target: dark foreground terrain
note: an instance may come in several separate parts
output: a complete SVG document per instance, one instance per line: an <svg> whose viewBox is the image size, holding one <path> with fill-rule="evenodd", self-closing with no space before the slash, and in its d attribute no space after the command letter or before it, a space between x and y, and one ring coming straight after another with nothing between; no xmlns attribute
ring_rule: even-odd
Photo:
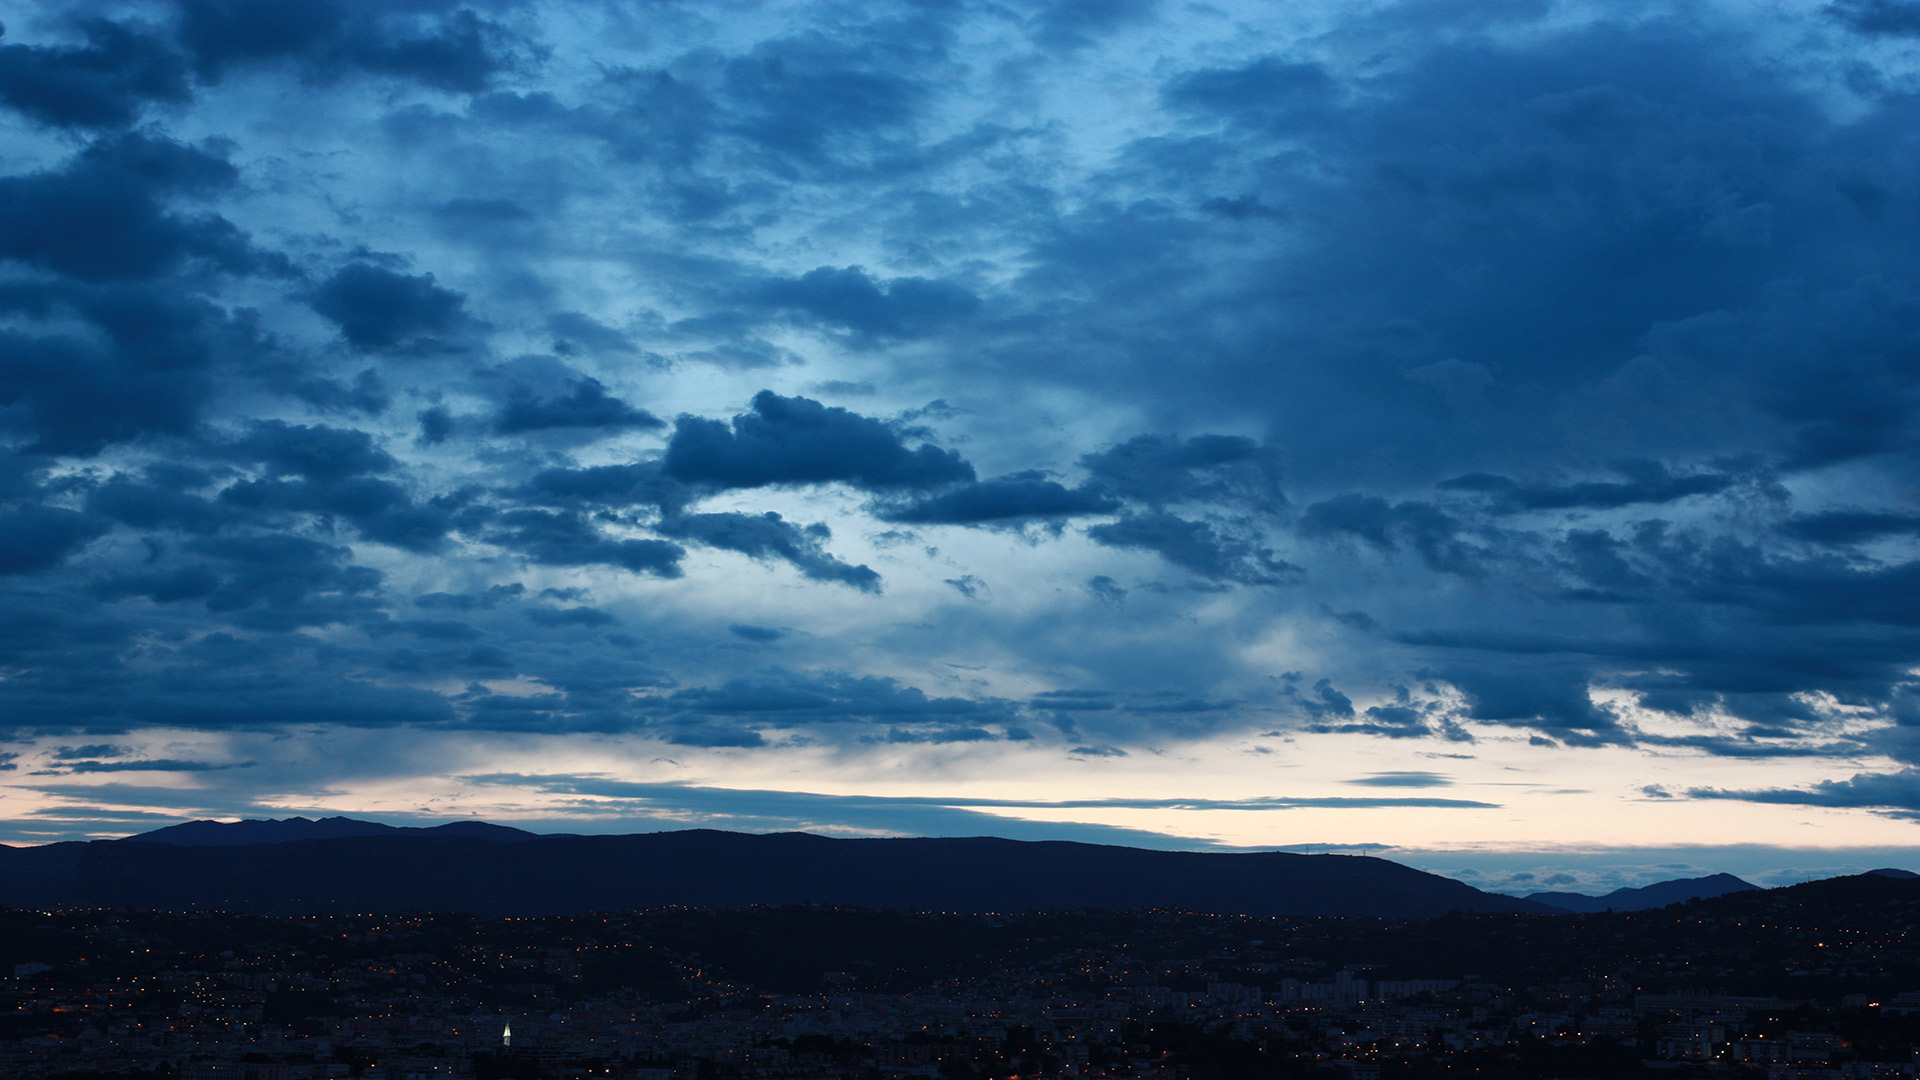
<svg viewBox="0 0 1920 1080"><path fill-rule="evenodd" d="M314 1077L713 1080L762 1077L1117 1078L1672 1077L1911 1077L1920 1024L1920 881L1863 875L1634 912L1546 915L1459 912L1430 919L1216 916L1169 910L959 914L797 905L515 918L446 914L279 917L124 910L0 911L0 1040L0 1077L292 1080Z"/></svg>

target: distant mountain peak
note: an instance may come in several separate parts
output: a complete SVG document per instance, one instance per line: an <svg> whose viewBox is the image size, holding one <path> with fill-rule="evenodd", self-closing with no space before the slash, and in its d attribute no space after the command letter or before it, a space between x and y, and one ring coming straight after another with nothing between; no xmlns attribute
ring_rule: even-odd
<svg viewBox="0 0 1920 1080"><path fill-rule="evenodd" d="M505 840L531 839L537 834L480 821L462 820L429 827L395 826L337 815L313 819L298 815L282 819L249 819L233 822L197 820L127 837L124 841L198 847L220 847L371 836L418 835L468 836Z"/></svg>
<svg viewBox="0 0 1920 1080"><path fill-rule="evenodd" d="M1610 910L1629 911L1663 907L1669 904L1754 890L1758 887L1729 873L1716 873L1705 877L1669 880L1638 888L1623 888L1600 896L1563 892L1539 892L1528 895L1526 899L1566 911L1588 913Z"/></svg>

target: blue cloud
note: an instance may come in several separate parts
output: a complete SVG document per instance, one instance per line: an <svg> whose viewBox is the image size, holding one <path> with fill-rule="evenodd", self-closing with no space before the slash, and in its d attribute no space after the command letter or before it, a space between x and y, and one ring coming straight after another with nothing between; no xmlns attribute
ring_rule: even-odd
<svg viewBox="0 0 1920 1080"><path fill-rule="evenodd" d="M764 304L868 337L917 337L975 312L980 301L971 291L950 283L913 277L895 279L884 284L876 282L860 267L833 268L819 267L795 279L771 281L760 286L754 298Z"/></svg>
<svg viewBox="0 0 1920 1080"><path fill-rule="evenodd" d="M582 378L563 396L543 397L518 386L493 421L494 429L503 434L514 434L558 428L588 428L604 430L657 429L666 427L664 422L647 412L609 395L602 383L592 378Z"/></svg>
<svg viewBox="0 0 1920 1080"><path fill-rule="evenodd" d="M695 417L684 417L677 423L662 464L666 475L683 482L725 488L753 488L779 484L807 484L840 481L873 491L925 488L974 479L973 469L956 452L925 444L909 450L901 434L880 421L802 397L787 398L762 390L752 401L753 412L734 417L730 425Z"/></svg>
<svg viewBox="0 0 1920 1080"><path fill-rule="evenodd" d="M1173 564L1207 579L1254 584L1281 584L1296 578L1299 570L1256 541L1233 536L1204 521L1191 521L1161 509L1122 516L1118 521L1089 528L1087 535L1097 543L1108 547L1141 549L1154 552Z"/></svg>
<svg viewBox="0 0 1920 1080"><path fill-rule="evenodd" d="M802 575L813 580L839 582L867 592L880 591L880 576L865 565L852 566L825 552L824 544L832 535L824 524L801 526L785 521L779 514L771 512L759 515L732 513L687 514L667 518L657 527L663 535L738 552L757 558L777 558L794 566Z"/></svg>
<svg viewBox="0 0 1920 1080"><path fill-rule="evenodd" d="M469 323L463 294L437 286L432 274L408 275L367 263L354 263L342 268L317 286L309 301L315 311L337 324L343 337L356 349L367 351L408 347L432 349L439 346L441 336L454 333Z"/></svg>
<svg viewBox="0 0 1920 1080"><path fill-rule="evenodd" d="M1845 780L1822 781L1807 788L1780 788L1737 790L1702 787L1690 788L1686 793L1688 798L1734 800L1748 802L1838 808L1871 808L1898 817L1920 820L1920 770L1906 769L1897 772L1880 774L1862 773Z"/></svg>
<svg viewBox="0 0 1920 1080"><path fill-rule="evenodd" d="M1070 517L1107 514L1120 510L1121 502L1096 490L1067 488L1052 480L1026 477L1006 477L964 485L911 503L881 508L877 514L884 520L908 524L940 524L971 525L1041 521L1057 521Z"/></svg>
<svg viewBox="0 0 1920 1080"><path fill-rule="evenodd" d="M0 45L0 101L42 123L61 127L108 128L131 125L148 102L183 103L191 97L184 60L165 44L118 22L95 18L79 20L78 27L87 41L83 46Z"/></svg>
<svg viewBox="0 0 1920 1080"><path fill-rule="evenodd" d="M265 0L180 0L180 40L204 81L217 82L236 69L284 62L301 67L309 78L334 78L351 71L393 77L456 93L478 93L488 88L496 76L515 67L512 36L501 25L481 18L473 10L436 3L385 8L322 0L292 8Z"/></svg>

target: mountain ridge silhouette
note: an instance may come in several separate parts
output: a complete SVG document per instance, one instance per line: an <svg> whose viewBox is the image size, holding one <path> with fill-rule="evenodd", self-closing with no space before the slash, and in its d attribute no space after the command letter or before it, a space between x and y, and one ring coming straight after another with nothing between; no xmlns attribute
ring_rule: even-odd
<svg viewBox="0 0 1920 1080"><path fill-rule="evenodd" d="M1633 911L1664 907L1670 904L1754 890L1758 887L1732 874L1718 873L1696 878L1673 879L1635 888L1623 888L1598 896L1565 892L1537 892L1526 895L1525 899L1575 913L1595 913L1609 910Z"/></svg>
<svg viewBox="0 0 1920 1080"><path fill-rule="evenodd" d="M192 822L126 838L0 849L0 904L17 907L126 906L157 909L217 909L266 914L443 910L489 915L558 915L675 905L710 906L812 902L862 907L982 912L1073 909L1178 908L1224 914L1430 916L1453 910L1534 913L1554 910L1522 899L1483 892L1461 882L1371 856L1152 850L1066 841L1020 841L997 838L834 838L805 833L750 834L705 829L603 836L542 835L476 821L413 829L339 817L266 822Z"/></svg>

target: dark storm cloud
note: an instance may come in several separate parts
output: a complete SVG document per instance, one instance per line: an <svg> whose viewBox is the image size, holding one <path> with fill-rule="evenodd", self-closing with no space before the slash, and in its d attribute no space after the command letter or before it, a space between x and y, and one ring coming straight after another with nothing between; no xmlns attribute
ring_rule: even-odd
<svg viewBox="0 0 1920 1080"><path fill-rule="evenodd" d="M329 79L353 70L414 81L435 89L470 94L485 91L497 75L515 68L514 39L504 27L452 2L386 5L320 0L292 5L266 0L179 0L179 37L202 79L215 82L237 69L276 63L295 63L308 79Z"/></svg>
<svg viewBox="0 0 1920 1080"><path fill-rule="evenodd" d="M1447 668L1443 674L1467 699L1466 717L1480 721L1536 727L1560 738L1583 746L1626 740L1614 717L1597 707L1589 697L1587 672L1577 667L1556 668L1546 665L1499 667L1460 664Z"/></svg>
<svg viewBox="0 0 1920 1080"><path fill-rule="evenodd" d="M55 507L28 505L12 508L0 508L0 574L11 575L39 571L58 563L104 532L105 523L76 511Z"/></svg>
<svg viewBox="0 0 1920 1080"><path fill-rule="evenodd" d="M1333 685L1330 679L1321 678L1304 692L1298 685L1289 685L1281 696L1307 719L1304 730L1322 734L1362 735L1392 739L1409 739L1438 737L1457 742L1471 742L1474 738L1460 726L1456 717L1433 702L1415 702L1406 686L1396 687L1393 702L1357 709L1351 697ZM1393 786L1389 779L1351 781L1376 786ZM1426 777L1429 773L1410 773L1405 775ZM1288 680L1295 681L1297 677L1289 673ZM1403 775L1391 772L1386 777Z"/></svg>
<svg viewBox="0 0 1920 1080"><path fill-rule="evenodd" d="M1753 545L1724 540L1703 546L1678 539L1655 550L1684 596L1710 603L1739 605L1774 618L1809 626L1835 626L1848 623L1876 623L1905 627L1920 626L1920 603L1909 590L1920 584L1920 559L1889 564L1859 564L1823 554L1805 558L1773 554ZM1701 576L1689 584L1680 575L1690 572Z"/></svg>
<svg viewBox="0 0 1920 1080"><path fill-rule="evenodd" d="M0 428L15 428L30 438L29 447L55 454L95 454L108 445L155 436L191 435L215 392L214 372L247 365L264 347L253 320L158 284L79 285L79 284L0 286L0 311L43 321L41 332L0 331L0 404L24 407L16 417L0 416Z"/></svg>
<svg viewBox="0 0 1920 1080"><path fill-rule="evenodd" d="M1368 29L1403 43L1392 70L1356 86L1283 54L1168 79L1168 101L1216 122L1137 144L1135 164L1115 176L1191 206L1212 197L1256 197L1266 206L1314 206L1241 269L1221 268L1232 287L1166 289L1147 310L1125 259L1063 254L1042 267L1092 290L1086 311L1110 314L1119 327L1072 319L1050 351L1086 362L1094 349L1139 357L1104 363L1198 411L1255 401L1277 416L1295 474L1321 478L1345 462L1398 489L1499 463L1522 464L1530 447L1565 463L1630 455L1687 465L1701 451L1767 449L1798 460L1828 460L1845 449L1843 413L1870 421L1854 445L1886 448L1892 409L1872 410L1868 384L1898 391L1875 347L1824 359L1823 332L1872 331L1871 321L1772 316L1826 290L1849 291L1864 274L1910 281L1867 230L1889 226L1911 238L1912 214L1873 226L1844 189L1912 189L1885 110L1851 125L1828 122L1804 93L1767 75L1717 31L1660 20L1595 22L1521 43L1498 42L1460 25L1429 33L1416 7L1383 10ZM1203 259L1236 250L1142 205L1089 214L1073 231L1089 246L1130 222L1167 273L1191 284ZM1218 319L1213 363L1155 367L1153 358L1188 351L1171 328ZM1274 155L1316 163L1312 171L1260 167ZM1740 371L1738 356L1769 356L1768 372ZM1766 283L1799 279L1805 287L1770 297ZM1703 403L1723 421L1703 428L1695 412ZM1363 465L1346 453L1354 438L1370 448ZM1476 266L1465 278L1438 268Z"/></svg>
<svg viewBox="0 0 1920 1080"><path fill-rule="evenodd" d="M194 497L146 491L120 480L94 494L100 505L131 524L127 510L148 517L148 524L160 524L169 516L184 527L210 524L222 518L229 523L250 520L263 523L278 515L310 515L349 522L366 538L410 550L429 551L441 547L456 518L443 506L418 503L400 483L374 475L397 471L399 462L377 446L367 432L321 425L293 425L280 421L255 422L244 435L219 449L231 459L264 465L265 477L240 480L219 491L215 504L203 511ZM111 490L113 498L99 498Z"/></svg>
<svg viewBox="0 0 1920 1080"><path fill-rule="evenodd" d="M1869 245L1850 268L1858 277L1787 293L1763 295L1744 311L1711 311L1656 327L1648 335L1647 352L1622 372L1621 390L1654 393L1656 402L1678 404L1672 394L1710 393L1741 406L1729 419L1748 411L1773 423L1765 450L1778 455L1782 469L1804 471L1911 450L1913 444L1911 356L1920 343L1920 285L1908 274L1879 265L1878 252ZM1830 214L1835 228L1870 227L1880 214L1850 201L1846 217ZM1891 193L1892 178L1880 177L1865 182L1873 192ZM1763 355L1766 364L1742 371L1743 358ZM1882 224L1912 231L1915 221Z"/></svg>
<svg viewBox="0 0 1920 1080"><path fill-rule="evenodd" d="M90 282L156 277L191 260L234 272L282 269L284 260L257 252L244 232L217 213L178 214L167 207L172 200L206 199L234 186L239 172L223 157L161 137L129 133L106 137L86 147L57 169L0 177L0 257Z"/></svg>
<svg viewBox="0 0 1920 1080"><path fill-rule="evenodd" d="M1309 694L1300 693L1297 687L1290 686L1285 693L1307 715L1317 720L1322 720L1330 717L1336 719L1351 719L1354 714L1354 706L1351 698L1332 684L1331 680L1323 678L1314 683Z"/></svg>
<svg viewBox="0 0 1920 1080"><path fill-rule="evenodd" d="M1896 816L1920 820L1920 770L1907 769L1899 772L1882 774L1860 773L1847 780L1822 781L1806 789L1788 789L1732 790L1709 788L1693 788L1685 792L1689 798L1738 800L1747 802L1839 808L1866 808L1880 810Z"/></svg>
<svg viewBox="0 0 1920 1080"><path fill-rule="evenodd" d="M1286 503L1280 490L1281 470L1277 452L1251 439L1237 436L1202 435L1185 438L1142 435L1100 452L1083 456L1080 463L1099 485L1126 499L1153 504L1229 499L1249 501L1264 510Z"/></svg>
<svg viewBox="0 0 1920 1080"><path fill-rule="evenodd" d="M1658 462L1635 461L1619 463L1615 469L1628 479L1621 482L1589 481L1563 485L1520 484L1504 476L1473 474L1445 480L1435 486L1442 490L1482 492L1491 495L1500 509L1525 510L1610 509L1639 504L1664 504L1694 496L1719 494L1736 483L1732 476L1707 473L1676 477Z"/></svg>
<svg viewBox="0 0 1920 1080"><path fill-rule="evenodd" d="M615 431L663 429L667 424L655 416L607 393L605 386L596 379L588 377L576 381L566 395L542 396L523 386L516 386L509 394L507 402L493 419L493 429L502 434L515 434L552 429L579 428Z"/></svg>
<svg viewBox="0 0 1920 1080"><path fill-rule="evenodd" d="M1630 599L1635 593L1644 593L1652 583L1631 561L1632 550L1628 543L1601 529L1571 529L1558 547L1568 567L1588 588L1570 595L1596 599Z"/></svg>
<svg viewBox="0 0 1920 1080"><path fill-rule="evenodd" d="M1117 707L1110 694L1099 691L1071 690L1045 691L1031 700L1034 708L1069 711L1106 711Z"/></svg>
<svg viewBox="0 0 1920 1080"><path fill-rule="evenodd" d="M404 633L432 641L455 642L474 641L484 636L484 632L471 624L453 620L401 619L374 623L365 628L370 635L378 638L390 633ZM550 625L535 617L534 622L543 625ZM566 620L558 620L552 625L562 625Z"/></svg>
<svg viewBox="0 0 1920 1080"><path fill-rule="evenodd" d="M317 623L320 609L364 618L365 608L343 612L324 595L325 581L286 584L285 559L277 582L272 568L255 563L255 587L279 593L261 600L262 606L233 612L225 628L192 640L153 644L130 666L121 654L130 624L108 622L81 597L69 598L68 612L27 606L23 597L12 598L5 609L6 625L35 636L38 641L0 637L0 653L15 670L6 685L8 731L119 733L156 726L218 731L280 731L290 727L341 724L359 727L439 726L457 719L444 697L410 687L373 685L348 676L317 642L288 632Z"/></svg>
<svg viewBox="0 0 1920 1080"><path fill-rule="evenodd" d="M1485 573L1486 550L1467 539L1465 523L1432 503L1414 500L1393 504L1378 496L1352 492L1306 506L1299 523L1301 535L1311 538L1350 537L1359 539L1380 550L1392 552L1404 545L1415 550L1430 570L1474 578Z"/></svg>
<svg viewBox="0 0 1920 1080"><path fill-rule="evenodd" d="M293 475L315 482L335 482L367 474L389 472L398 466L394 458L376 447L371 436L362 430L335 428L324 424L296 425L277 420L253 422L246 434L231 444L230 450L236 457L262 463L277 475Z"/></svg>
<svg viewBox="0 0 1920 1080"><path fill-rule="evenodd" d="M673 726L665 731L664 736L668 743L678 746L709 748L753 748L767 745L767 740L758 732L730 726L704 723Z"/></svg>
<svg viewBox="0 0 1920 1080"><path fill-rule="evenodd" d="M386 380L373 368L362 369L349 381L299 369L291 364L261 372L262 383L275 391L302 401L323 413L334 414L355 412L373 416L383 413L393 403Z"/></svg>
<svg viewBox="0 0 1920 1080"><path fill-rule="evenodd" d="M524 496L532 501L550 505L657 506L667 509L677 509L692 501L696 494L692 489L665 475L658 462L636 464L544 469L529 478Z"/></svg>
<svg viewBox="0 0 1920 1080"><path fill-rule="evenodd" d="M824 544L831 539L831 530L822 522L804 526L784 520L778 513L769 512L758 515L735 513L686 514L666 518L655 528L663 535L744 554L757 559L779 559L790 564L807 578L850 585L865 592L879 592L881 587L879 575L865 565L854 566L838 560L825 550Z"/></svg>
<svg viewBox="0 0 1920 1080"><path fill-rule="evenodd" d="M416 596L413 602L416 607L427 610L446 610L469 611L479 609L492 609L500 604L517 600L525 596L527 591L524 585L515 583L508 585L498 585L490 587L482 594L431 592Z"/></svg>
<svg viewBox="0 0 1920 1080"><path fill-rule="evenodd" d="M810 675L773 669L758 677L732 679L719 686L686 688L666 696L660 703L675 712L710 716L751 717L774 725L791 725L813 717L835 720L866 720L951 722L962 717L975 724L1011 714L1003 702L952 697L931 697L923 691L888 678L839 674Z"/></svg>
<svg viewBox="0 0 1920 1080"><path fill-rule="evenodd" d="M1828 15L1848 28L1862 34L1901 37L1920 37L1920 4L1909 0L1837 0L1824 8Z"/></svg>
<svg viewBox="0 0 1920 1080"><path fill-rule="evenodd" d="M686 549L669 541L610 537L602 533L583 515L520 508L500 514L487 540L517 552L536 563L559 566L605 565L662 577L679 577L683 573L679 565Z"/></svg>
<svg viewBox="0 0 1920 1080"><path fill-rule="evenodd" d="M97 743L77 746L63 746L55 748L50 755L52 760L61 762L86 759L92 759L122 756L128 752L126 748L107 743Z"/></svg>
<svg viewBox="0 0 1920 1080"><path fill-rule="evenodd" d="M1016 706L1000 701L932 696L892 679L833 672L797 672L769 666L751 678L735 678L714 684L672 687L656 674L626 663L611 672L602 660L540 661L537 643L521 640L522 656L487 645L467 652L464 662L479 675L492 678L533 661L542 680L557 688L551 694L502 696L473 685L456 703L466 727L495 731L637 733L685 746L752 747L771 745L773 735L809 744L871 745L1031 739ZM553 624L538 620L544 628L559 633L575 630L573 648L581 648L578 631L600 629L570 620ZM730 631L734 636L763 644L783 636Z"/></svg>
<svg viewBox="0 0 1920 1080"><path fill-rule="evenodd" d="M314 516L322 520L338 519L352 524L364 538L420 553L440 550L457 518L443 507L416 503L403 487L388 480L363 477L337 481L259 480L237 482L220 492L219 502L262 521L277 513Z"/></svg>
<svg viewBox="0 0 1920 1080"><path fill-rule="evenodd" d="M129 704L124 716L130 726L169 726L207 729L270 730L301 726L341 724L356 727L390 728L415 726L425 728L447 726L456 718L442 696L413 688L372 686L329 675L303 678L277 677L255 669L234 675L217 675L206 671L190 681L165 687L165 696Z"/></svg>
<svg viewBox="0 0 1920 1080"><path fill-rule="evenodd" d="M1123 515L1117 522L1091 527L1086 534L1097 543L1109 547L1153 551L1172 564L1206 579L1256 585L1277 585L1298 579L1299 570L1254 540L1233 536L1206 522L1189 520L1159 509Z"/></svg>
<svg viewBox="0 0 1920 1080"><path fill-rule="evenodd" d="M914 490L974 480L973 468L956 452L928 445L909 450L901 433L883 422L803 397L785 397L763 390L752 401L753 412L736 416L730 424L684 415L676 425L663 462L664 473L678 481L721 488L751 488L783 484L807 484L840 481L870 491Z"/></svg>
<svg viewBox="0 0 1920 1080"><path fill-rule="evenodd" d="M557 340L556 351L567 353L580 349L591 351L629 354L637 351L636 346L627 335L584 314L577 312L560 312L549 317L547 324Z"/></svg>
<svg viewBox="0 0 1920 1080"><path fill-rule="evenodd" d="M204 599L220 588L223 579L205 564L175 566L165 570L137 571L110 575L98 580L89 587L95 597L110 600L139 596L158 604Z"/></svg>
<svg viewBox="0 0 1920 1080"><path fill-rule="evenodd" d="M476 100L476 110L491 123L564 132L599 142L620 162L661 169L661 183L642 196L654 210L673 220L702 226L762 204L766 184L892 182L963 160L1000 140L994 126L982 124L935 141L924 137L941 101L943 77L964 70L950 54L959 10L866 10L837 21L722 49L693 49L642 62L609 65L587 95L557 95L544 90L493 93ZM751 278L779 279L763 272Z"/></svg>
<svg viewBox="0 0 1920 1080"><path fill-rule="evenodd" d="M1028 6L1028 18L1034 40L1045 48L1067 50L1088 47L1109 33L1149 21L1161 8L1159 0L1111 0L1101 3L1085 3L1078 0L1052 0Z"/></svg>
<svg viewBox="0 0 1920 1080"><path fill-rule="evenodd" d="M1856 509L1828 511L1796 517L1781 524L1780 531L1793 538L1825 545L1846 545L1887 537L1920 535L1920 515Z"/></svg>
<svg viewBox="0 0 1920 1080"><path fill-rule="evenodd" d="M228 64L263 61L294 55L310 49L338 32L346 17L339 5L324 2L292 6L272 4L256 0L188 0L180 5L181 39L198 61L203 77L216 78Z"/></svg>
<svg viewBox="0 0 1920 1080"><path fill-rule="evenodd" d="M537 625L548 628L569 627L598 628L617 624L620 620L610 613L593 607L580 606L569 608L529 608L524 610L524 615Z"/></svg>
<svg viewBox="0 0 1920 1080"><path fill-rule="evenodd" d="M899 38L848 45L832 36L811 33L765 43L725 65L719 90L730 110L728 127L772 158L776 172L793 173L803 169L846 168L892 154L911 155L920 149L909 138L926 101L928 87L907 72L914 60L939 60L938 29L904 24Z"/></svg>
<svg viewBox="0 0 1920 1080"><path fill-rule="evenodd" d="M192 478L182 483L166 477L141 479L118 473L112 479L90 490L85 505L88 511L139 529L174 529L194 533L210 533L234 521L230 508L190 492L186 488L201 487L211 482L211 477Z"/></svg>
<svg viewBox="0 0 1920 1080"><path fill-rule="evenodd" d="M1309 724L1306 730L1323 733L1361 734L1384 738L1424 738L1439 734L1458 740L1464 736L1457 726L1444 722L1434 723L1426 710L1396 704L1369 706L1362 716L1330 722L1323 719Z"/></svg>
<svg viewBox="0 0 1920 1080"><path fill-rule="evenodd" d="M223 155L151 134L111 135L91 143L56 168L0 178L0 256L35 274L0 283L0 309L17 318L0 351L0 404L23 407L0 423L29 437L29 446L53 453L92 454L113 443L192 432L215 392L214 370L245 371L270 349L252 313L230 311L202 296L206 270L285 275L288 260L257 248L243 232L217 213L179 213L174 204L218 198L233 189L239 174ZM175 272L193 275L192 280L173 281Z"/></svg>
<svg viewBox="0 0 1920 1080"><path fill-rule="evenodd" d="M1057 522L1070 517L1110 514L1120 510L1122 503L1098 490L1087 488L1070 489L1053 480L1027 475L1015 475L966 485L907 504L882 506L877 512L882 520L910 524L944 524L971 525L996 523Z"/></svg>
<svg viewBox="0 0 1920 1080"><path fill-rule="evenodd" d="M117 650L125 645L134 627L126 621L103 613L80 597L54 597L45 592L22 589L0 592L0 659L23 666L43 667L62 679L69 671L84 670L89 666L102 670L118 667ZM9 691L18 689L22 682L18 678L5 685Z"/></svg>
<svg viewBox="0 0 1920 1080"><path fill-rule="evenodd" d="M1383 498L1355 493L1343 495L1309 505L1303 513L1300 529L1304 536L1315 537L1342 535L1360 538L1378 549L1389 550L1396 546L1393 532L1397 523L1397 512Z"/></svg>
<svg viewBox="0 0 1920 1080"><path fill-rule="evenodd" d="M1469 699L1468 716L1493 722L1575 729L1585 738L1622 739L1630 735L1608 712L1593 705L1586 692L1591 682L1639 692L1643 707L1682 716L1722 709L1798 741L1822 730L1829 721L1790 695L1816 687L1845 700L1883 700L1902 681L1915 638L1909 633L1890 634L1844 624L1821 628L1719 609L1668 603L1626 618L1605 603L1587 609L1594 624L1616 629L1617 636L1548 635L1533 628L1397 632L1392 637L1428 656L1435 666L1427 674L1449 680ZM1722 737L1701 741L1700 748L1731 754L1754 753L1757 744ZM1723 626L1742 626L1740 634L1712 632Z"/></svg>
<svg viewBox="0 0 1920 1080"><path fill-rule="evenodd" d="M433 351L450 346L444 339L472 324L464 309L465 296L437 285L432 274L408 275L367 263L353 263L338 271L315 288L308 301L315 311L337 324L343 337L356 349L366 351L405 349L416 351Z"/></svg>
<svg viewBox="0 0 1920 1080"><path fill-rule="evenodd" d="M435 406L418 412L415 416L419 426L418 442L424 446L433 446L444 442L454 433L456 425L450 411L445 406Z"/></svg>
<svg viewBox="0 0 1920 1080"><path fill-rule="evenodd" d="M1720 757L1752 759L1783 758L1829 758L1843 756L1864 749L1860 741L1845 739L1813 741L1801 730L1756 728L1731 736L1661 736L1640 732L1635 735L1636 742L1648 746L1681 748Z"/></svg>
<svg viewBox="0 0 1920 1080"><path fill-rule="evenodd" d="M232 615L239 623L259 629L283 631L304 627L359 621L379 607L373 595L384 579L380 571L352 563L350 549L283 532L193 539L183 547L190 555L210 560L221 576L221 584L205 598L208 611Z"/></svg>
<svg viewBox="0 0 1920 1080"><path fill-rule="evenodd" d="M147 102L182 103L191 98L184 59L165 44L135 28L99 18L81 19L75 25L87 41L84 45L0 45L0 101L41 123L64 127L101 128L130 126Z"/></svg>
<svg viewBox="0 0 1920 1080"><path fill-rule="evenodd" d="M979 308L979 299L970 291L954 284L915 277L893 279L881 285L859 267L834 268L820 267L795 279L767 282L755 291L754 298L761 303L869 338L917 337L971 314Z"/></svg>
<svg viewBox="0 0 1920 1080"><path fill-rule="evenodd" d="M1341 88L1321 65L1309 62L1289 62L1276 57L1264 57L1242 67L1207 69L1178 77L1163 92L1167 101L1177 107L1226 116L1239 123L1280 133L1324 119Z"/></svg>

